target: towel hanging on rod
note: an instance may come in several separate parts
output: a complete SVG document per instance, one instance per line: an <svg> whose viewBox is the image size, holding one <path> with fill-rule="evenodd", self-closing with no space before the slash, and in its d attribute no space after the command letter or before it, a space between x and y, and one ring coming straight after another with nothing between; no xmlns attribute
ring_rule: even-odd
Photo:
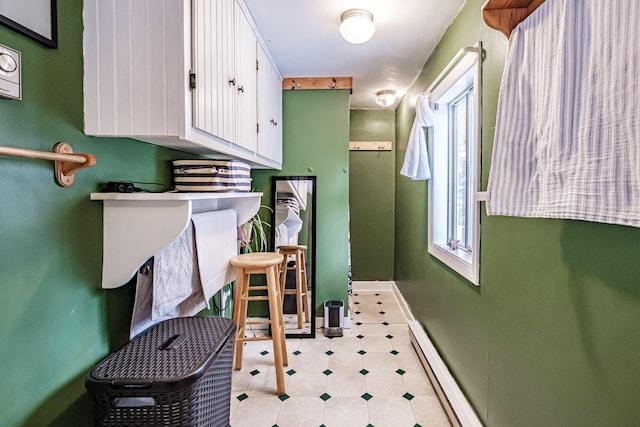
<svg viewBox="0 0 640 427"><path fill-rule="evenodd" d="M94 166L96 163L96 157L90 154L74 154L70 145L64 142L55 144L53 153L4 146L0 146L0 155L48 160L55 161L55 178L57 183L63 187L67 187L73 185L75 172L82 168Z"/></svg>
<svg viewBox="0 0 640 427"><path fill-rule="evenodd" d="M400 174L415 180L427 180L431 178L431 172L429 162L427 149L426 128L432 126L434 122L434 114L429 105L429 99L427 93L421 93L416 100L416 114L409 137L402 168Z"/></svg>

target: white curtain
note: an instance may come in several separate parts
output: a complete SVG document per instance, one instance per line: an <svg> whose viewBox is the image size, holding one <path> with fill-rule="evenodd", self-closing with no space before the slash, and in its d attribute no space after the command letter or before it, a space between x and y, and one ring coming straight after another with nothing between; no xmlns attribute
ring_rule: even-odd
<svg viewBox="0 0 640 427"><path fill-rule="evenodd" d="M530 16L516 27L511 34L500 94L488 189L490 198L487 204L487 214L532 217L565 218L636 226L640 226L640 74L640 2L636 0L551 0L544 3Z"/></svg>

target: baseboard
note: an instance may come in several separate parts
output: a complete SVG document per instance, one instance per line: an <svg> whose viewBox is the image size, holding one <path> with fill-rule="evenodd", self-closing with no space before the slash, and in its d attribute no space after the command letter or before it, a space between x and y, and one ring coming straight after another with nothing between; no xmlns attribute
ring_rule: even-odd
<svg viewBox="0 0 640 427"><path fill-rule="evenodd" d="M413 344L420 359L450 419L454 426L467 427L481 427L482 424L470 403L468 401L442 359L423 328L417 321L413 320L408 322L412 344Z"/></svg>

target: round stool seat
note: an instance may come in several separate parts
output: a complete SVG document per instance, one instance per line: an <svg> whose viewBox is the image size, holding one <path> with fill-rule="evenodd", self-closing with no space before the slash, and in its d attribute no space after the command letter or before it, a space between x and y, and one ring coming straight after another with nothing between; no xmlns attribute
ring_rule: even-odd
<svg viewBox="0 0 640 427"><path fill-rule="evenodd" d="M307 250L307 246L305 245L282 245L278 246L278 249L283 250L288 250L286 251L295 250Z"/></svg>
<svg viewBox="0 0 640 427"><path fill-rule="evenodd" d="M231 258L230 262L233 266L245 268L264 268L281 264L283 260L283 256L284 255L270 252L256 252L252 253L241 254Z"/></svg>

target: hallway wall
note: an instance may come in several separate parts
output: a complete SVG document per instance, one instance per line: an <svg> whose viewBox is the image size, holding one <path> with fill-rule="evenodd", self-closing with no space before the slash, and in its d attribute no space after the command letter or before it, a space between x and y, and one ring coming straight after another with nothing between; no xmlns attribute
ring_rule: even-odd
<svg viewBox="0 0 640 427"><path fill-rule="evenodd" d="M640 393L640 364L637 356L640 351L640 248L640 229L613 225L554 219L532 219L486 216L483 203L480 257L480 287L475 287L427 253L427 184L397 175L401 166L414 113L415 97L425 90L459 49L482 40L484 49L483 74L482 187L486 188L495 123L497 98L507 44L506 37L483 24L480 10L485 0L467 0L460 14L448 30L396 113L397 122L395 279L417 318L423 325L484 422L490 427L638 425L637 397Z"/></svg>
<svg viewBox="0 0 640 427"><path fill-rule="evenodd" d="M23 101L0 99L0 145L48 151L59 141L67 141L77 153L92 153L98 158L96 166L78 171L73 187L61 188L53 180L53 162L0 156L3 184L0 188L0 350L0 426L56 426L91 425L93 412L84 385L85 376L98 361L127 342L134 295L133 283L111 290L101 290L102 250L102 203L89 200L89 194L100 190L106 182L116 180L171 185L170 160L196 156L125 138L97 138L84 136L83 128L82 0L67 0L58 4L59 48L49 49L0 25L0 43L22 52ZM284 121L298 124L290 128L285 126L285 174L318 174L318 227L325 232L319 235L318 282L325 284L318 291L318 299L347 299L347 237L349 92L337 90L324 95L305 93L285 94ZM144 188L164 189L160 187L139 184Z"/></svg>
<svg viewBox="0 0 640 427"><path fill-rule="evenodd" d="M349 151L349 190L352 272L354 281L368 281L373 280L388 281L393 279L393 270L395 194L395 115L394 110L350 110L350 141L391 141L393 149L389 151Z"/></svg>
<svg viewBox="0 0 640 427"><path fill-rule="evenodd" d="M101 289L102 251L102 202L90 201L89 194L102 189L102 184L112 180L123 180L171 184L170 160L193 156L125 138L94 138L83 135L82 0L58 1L59 49L49 49L4 27L0 27L0 43L22 52L23 99L19 101L0 98L0 145L47 151L58 141L67 141L76 153L92 153L98 158L96 166L78 171L73 186L64 189L54 183L53 162L0 156L0 171L3 183L0 187L0 392L0 426L84 426L92 424L92 410L84 385L84 377L97 361L127 341L133 296L131 285L108 291Z"/></svg>

